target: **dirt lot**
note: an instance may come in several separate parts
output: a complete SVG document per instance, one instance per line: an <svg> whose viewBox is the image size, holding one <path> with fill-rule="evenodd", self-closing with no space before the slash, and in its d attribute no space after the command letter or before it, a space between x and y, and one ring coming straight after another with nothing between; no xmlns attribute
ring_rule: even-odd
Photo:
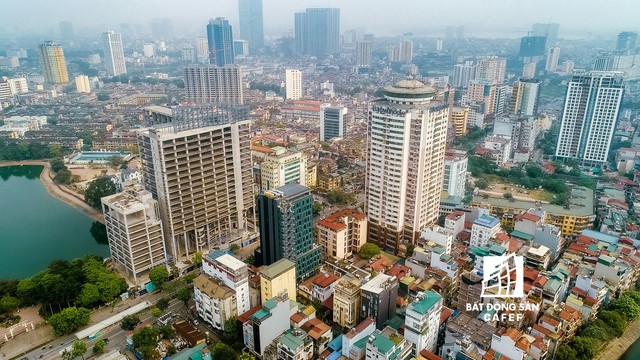
<svg viewBox="0 0 640 360"><path fill-rule="evenodd" d="M553 200L553 194L543 189L537 189L533 190L529 189L523 189L516 186L516 185L501 181L500 177L493 175L486 175L482 177L489 181L490 185L488 189L480 191L494 195L502 195L505 193L511 193L515 199L549 202Z"/></svg>

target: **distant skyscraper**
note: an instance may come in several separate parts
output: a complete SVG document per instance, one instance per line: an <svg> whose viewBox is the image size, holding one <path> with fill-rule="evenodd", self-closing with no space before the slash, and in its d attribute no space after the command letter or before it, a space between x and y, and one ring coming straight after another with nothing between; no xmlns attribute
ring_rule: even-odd
<svg viewBox="0 0 640 360"><path fill-rule="evenodd" d="M622 51L626 54L635 54L636 47L638 34L636 32L626 31L619 33L617 39L616 50Z"/></svg>
<svg viewBox="0 0 640 360"><path fill-rule="evenodd" d="M302 97L302 71L295 69L286 69L285 74L285 81L286 99L297 100Z"/></svg>
<svg viewBox="0 0 640 360"><path fill-rule="evenodd" d="M143 55L148 58L150 58L154 56L155 54L155 45L153 44L144 44L143 47Z"/></svg>
<svg viewBox="0 0 640 360"><path fill-rule="evenodd" d="M39 45L39 51L40 63L46 82L52 84L65 84L69 82L66 64L63 50L60 44L49 41Z"/></svg>
<svg viewBox="0 0 640 360"><path fill-rule="evenodd" d="M91 92L91 88L88 76L86 75L80 75L75 77L76 92L81 93L89 93Z"/></svg>
<svg viewBox="0 0 640 360"><path fill-rule="evenodd" d="M321 262L321 247L314 243L312 205L313 199L309 188L293 183L282 186L277 189L268 191L261 195L258 199L260 219L260 237L261 245L260 250L262 265L270 265L284 258L296 263L296 279L305 279L312 275L318 268Z"/></svg>
<svg viewBox="0 0 640 360"><path fill-rule="evenodd" d="M135 34L134 31L129 23L121 23L120 26L120 31L123 36L124 37L128 39L133 39L135 38Z"/></svg>
<svg viewBox="0 0 640 360"><path fill-rule="evenodd" d="M240 109L225 109L206 107L179 107L173 110L167 108L169 123L154 125L137 133L143 172L144 186L158 202L163 224L167 251L170 255L170 262L176 263L184 259L191 259L196 251L207 252L214 248L226 249L232 244L239 244L248 240L255 231L254 200L251 170L252 166L250 146L251 122Z"/></svg>
<svg viewBox="0 0 640 360"><path fill-rule="evenodd" d="M444 102L436 100L437 91L415 80L409 79L384 88L384 98L370 102L368 125L365 207L369 218L369 241L376 243L383 249L399 252L400 243L413 243L424 228L436 222L439 215L440 197L442 187L448 113L448 105Z"/></svg>
<svg viewBox="0 0 640 360"><path fill-rule="evenodd" d="M545 51L547 42L547 38L544 36L526 36L521 38L520 46L519 51L519 57L524 58L526 62L535 62L540 60L545 55Z"/></svg>
<svg viewBox="0 0 640 360"><path fill-rule="evenodd" d="M248 41L252 52L259 52L264 46L264 34L263 17L262 0L238 0L239 16L240 34L242 39Z"/></svg>
<svg viewBox="0 0 640 360"><path fill-rule="evenodd" d="M340 9L334 8L309 8L303 13L295 13L295 46L298 53L319 56L326 56L339 53L340 49Z"/></svg>
<svg viewBox="0 0 640 360"><path fill-rule="evenodd" d="M219 17L209 21L207 28L209 59L210 63L221 67L230 64L234 64L235 52L234 54L232 27L226 18Z"/></svg>
<svg viewBox="0 0 640 360"><path fill-rule="evenodd" d="M557 46L553 46L548 49L545 70L549 72L556 72L558 67L558 63L560 54L560 48Z"/></svg>
<svg viewBox="0 0 640 360"><path fill-rule="evenodd" d="M442 51L443 49L444 42L442 38L438 38L436 44L436 51Z"/></svg>
<svg viewBox="0 0 640 360"><path fill-rule="evenodd" d="M173 38L173 32L171 20L166 18L162 18L160 19L156 18L152 19L151 26L151 30L152 36L154 40L169 40Z"/></svg>
<svg viewBox="0 0 640 360"><path fill-rule="evenodd" d="M122 38L120 34L112 31L109 31L102 34L102 38L103 44L105 65L107 72L110 76L117 76L121 74L126 74L127 71L124 56Z"/></svg>
<svg viewBox="0 0 640 360"><path fill-rule="evenodd" d="M559 24L553 23L535 23L532 27L531 36L542 36L547 38L547 44L555 44L558 39L559 28Z"/></svg>
<svg viewBox="0 0 640 360"><path fill-rule="evenodd" d="M209 61L209 55L208 48L207 39L203 37L200 37L196 38L196 52L197 54L198 62L203 63L208 63Z"/></svg>
<svg viewBox="0 0 640 360"><path fill-rule="evenodd" d="M506 73L506 59L495 56L488 56L488 57L480 59L477 62L476 76L474 77L477 79L484 80L488 81L492 83L501 83L504 81Z"/></svg>
<svg viewBox="0 0 640 360"><path fill-rule="evenodd" d="M591 167L600 166L606 163L613 135L624 90L623 73L619 72L575 72L568 85L555 157L579 160L582 165Z"/></svg>
<svg viewBox="0 0 640 360"><path fill-rule="evenodd" d="M59 23L60 33L62 38L66 40L68 40L73 39L74 35L74 33L73 24L69 21L63 21Z"/></svg>
<svg viewBox="0 0 640 360"><path fill-rule="evenodd" d="M195 103L208 104L224 104L241 105L244 103L243 92L243 83L240 68L233 66L218 67L213 65L190 65L183 69L185 88L187 99Z"/></svg>
<svg viewBox="0 0 640 360"><path fill-rule="evenodd" d="M523 65L525 66L523 66L522 78L528 78L526 79L534 78L536 74L536 70L537 64L536 62L531 62Z"/></svg>
<svg viewBox="0 0 640 360"><path fill-rule="evenodd" d="M464 198L465 194L468 159L466 151L451 149L446 150L444 161L443 191L447 191L449 196Z"/></svg>
<svg viewBox="0 0 640 360"><path fill-rule="evenodd" d="M400 57L400 61L402 61L406 63L410 63L412 62L413 50L413 42L410 40L405 40L400 43L399 47Z"/></svg>
<svg viewBox="0 0 640 360"><path fill-rule="evenodd" d="M328 141L334 138L344 138L346 131L346 122L344 117L347 113L347 108L340 106L331 106L326 104L321 107L320 118L320 141Z"/></svg>
<svg viewBox="0 0 640 360"><path fill-rule="evenodd" d="M537 110L540 91L540 81L536 79L520 79L514 83L511 98L509 109L509 113L516 114L527 116L532 116L537 115Z"/></svg>
<svg viewBox="0 0 640 360"><path fill-rule="evenodd" d="M371 42L367 41L360 41L356 43L356 66L361 67L367 67L371 66L372 52L372 46Z"/></svg>
<svg viewBox="0 0 640 360"><path fill-rule="evenodd" d="M472 61L468 61L464 64L458 64L454 66L454 70L453 83L454 86L463 88L467 88L469 81L476 79L477 65L474 65Z"/></svg>

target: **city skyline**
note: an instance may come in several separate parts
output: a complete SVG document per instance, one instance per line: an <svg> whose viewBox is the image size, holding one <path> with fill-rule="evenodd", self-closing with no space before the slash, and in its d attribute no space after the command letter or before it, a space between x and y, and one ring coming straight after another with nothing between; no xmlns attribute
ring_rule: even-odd
<svg viewBox="0 0 640 360"><path fill-rule="evenodd" d="M531 23L555 22L561 24L560 37L581 34L589 37L599 34L616 35L620 28L636 29L637 25L631 16L625 17L619 14L633 13L634 3L630 0L622 1L615 12L602 12L596 7L586 7L574 0L560 3L549 1L532 3L508 2L493 0L488 3L461 0L454 2L428 5L418 0L407 1L394 5L396 11L387 12L382 1L357 1L346 3L336 0L314 1L295 3L282 0L263 1L264 26L265 34L273 36L285 35L294 29L294 13L302 11L308 7L337 7L341 9L342 30L363 27L366 31L388 36L408 31L421 35L443 36L447 25L465 26L466 34L486 35L491 33L509 37L518 37L528 34ZM58 33L58 22L71 20L69 14L75 11L83 13L85 21L77 17L71 21L77 35L82 27L105 28L112 27L121 23L141 24L148 28L153 18L171 18L174 24L174 33L179 34L203 32L196 25L205 23L210 18L221 16L229 18L233 26L238 26L238 5L236 1L210 3L196 0L190 7L178 6L169 1L154 2L152 6L146 2L129 3L122 1L117 6L110 2L91 2L91 7L86 3L69 0L56 3L55 7L47 8L37 2L37 7L43 9L44 17L37 14L15 22L9 16L0 29L0 34L5 31L33 31L37 33L48 32L53 29ZM21 13L35 6L34 0L6 4L4 10L8 14ZM432 17L426 26L418 15L406 16L422 9L426 15L433 13L434 9L440 16ZM491 11L497 7L501 8L502 19L499 25L492 21ZM357 16L366 4L368 17ZM211 5L212 11L201 10ZM119 13L116 17L113 12L116 8ZM101 19L98 23L88 19ZM146 14L148 18L142 17L138 14ZM572 12L572 17L563 16ZM459 9L467 10L460 14Z"/></svg>

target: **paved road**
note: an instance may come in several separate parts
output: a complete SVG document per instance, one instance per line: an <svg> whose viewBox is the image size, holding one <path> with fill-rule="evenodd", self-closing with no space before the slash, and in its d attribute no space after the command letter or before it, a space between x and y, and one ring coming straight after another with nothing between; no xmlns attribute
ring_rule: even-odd
<svg viewBox="0 0 640 360"><path fill-rule="evenodd" d="M93 345L102 339L109 338L109 343L105 348L105 354L114 349L123 350L126 346L126 341L129 331L122 330L119 323L117 323L101 331L102 335L90 341L87 339L83 340L87 346L87 352L85 359L93 357ZM51 360L60 358L60 352L72 344L77 340L73 334L55 340L42 348L29 352L26 356L30 359L38 359ZM177 314L184 310L184 304L180 301L176 299L172 299L166 312L171 311ZM148 309L139 314L142 323L151 323L155 322L156 318L152 317Z"/></svg>

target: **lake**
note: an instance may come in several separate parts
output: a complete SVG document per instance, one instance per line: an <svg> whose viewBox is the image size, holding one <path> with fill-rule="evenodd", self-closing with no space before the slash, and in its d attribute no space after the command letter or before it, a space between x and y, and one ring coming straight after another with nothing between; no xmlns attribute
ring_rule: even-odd
<svg viewBox="0 0 640 360"><path fill-rule="evenodd" d="M8 279L29 277L43 270L52 260L61 259L69 260L91 254L107 257L109 253L108 245L97 243L89 232L93 220L74 207L50 195L39 178L44 166L10 166L0 168L0 279Z"/></svg>
<svg viewBox="0 0 640 360"><path fill-rule="evenodd" d="M640 359L640 339L637 339L627 350L619 359L620 360L635 360Z"/></svg>

